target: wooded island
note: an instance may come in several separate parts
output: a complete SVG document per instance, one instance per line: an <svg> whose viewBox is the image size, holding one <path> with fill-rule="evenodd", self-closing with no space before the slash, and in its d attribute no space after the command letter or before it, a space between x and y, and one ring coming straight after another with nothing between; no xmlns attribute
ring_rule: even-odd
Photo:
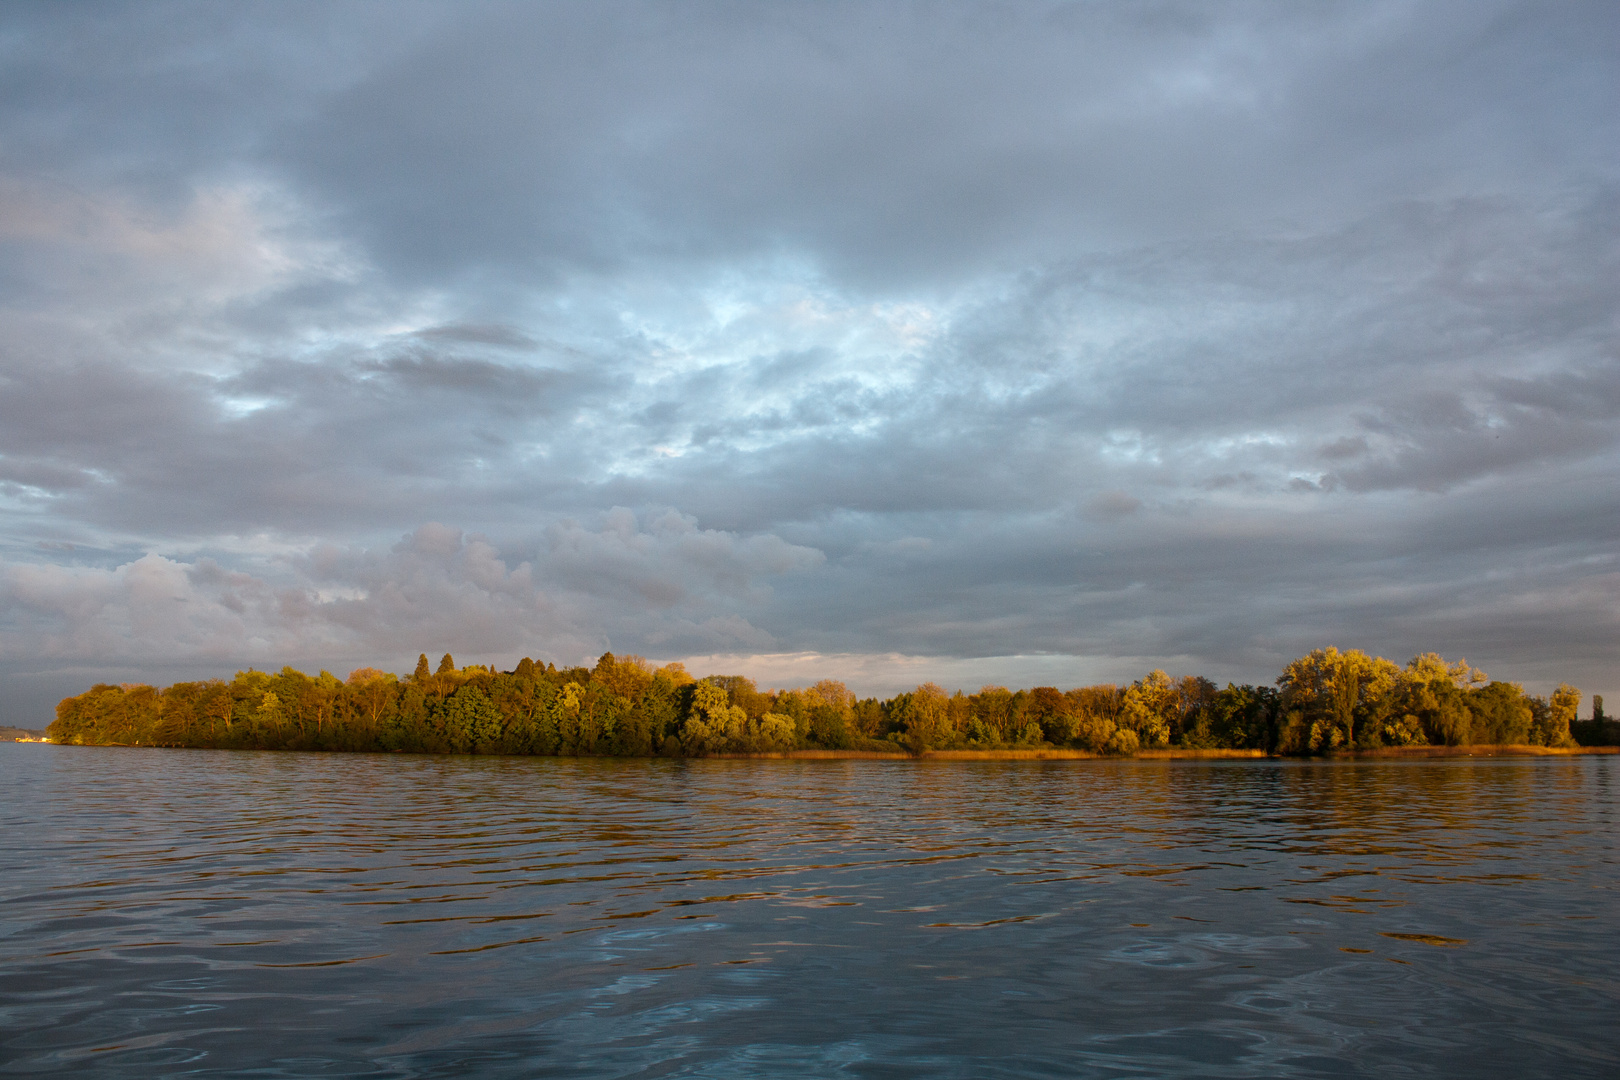
<svg viewBox="0 0 1620 1080"><path fill-rule="evenodd" d="M140 684L101 685L62 701L47 734L55 743L209 748L646 757L821 750L898 751L1068 749L1123 756L1162 748L1247 750L1302 756L1348 749L1494 744L1560 747L1613 742L1615 724L1603 717L1601 697L1594 698L1591 721L1578 721L1581 693L1564 684L1545 699L1428 652L1402 665L1355 650L1325 648L1291 662L1273 686L1217 685L1197 675L1173 678L1158 670L1129 685L1103 684L1072 689L984 687L974 694L949 694L932 682L886 700L856 698L840 681L824 680L806 688L762 691L741 675L694 678L678 663L655 667L638 657L604 654L593 667L560 668L525 658L508 672L473 663L459 668L447 653L434 671L424 654L409 678L361 667L342 681L329 673L239 671L231 681L180 682L163 690Z"/></svg>

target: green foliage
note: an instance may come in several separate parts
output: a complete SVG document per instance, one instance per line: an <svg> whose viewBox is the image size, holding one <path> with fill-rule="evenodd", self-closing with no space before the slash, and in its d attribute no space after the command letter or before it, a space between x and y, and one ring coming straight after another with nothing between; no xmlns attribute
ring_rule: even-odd
<svg viewBox="0 0 1620 1080"><path fill-rule="evenodd" d="M1473 690L1466 696L1471 717L1470 728L1471 741L1490 744L1530 744L1534 716L1529 703L1520 685L1504 682L1492 682L1487 686Z"/></svg>
<svg viewBox="0 0 1620 1080"><path fill-rule="evenodd" d="M1281 747L1286 752L1310 752L1381 745L1384 722L1395 707L1392 695L1401 681L1401 670L1392 662L1354 650L1343 653L1332 647L1316 650L1290 663L1278 681L1284 718Z"/></svg>
<svg viewBox="0 0 1620 1080"><path fill-rule="evenodd" d="M504 718L481 686L472 683L462 687L447 699L439 711L439 719L446 743L451 750L458 753L489 752L499 745L505 732Z"/></svg>
<svg viewBox="0 0 1620 1080"><path fill-rule="evenodd" d="M1534 730L1534 736L1540 744L1550 746L1565 746L1574 745L1570 727L1576 719L1581 700L1580 690L1566 684L1561 684L1550 697L1547 710L1544 717Z"/></svg>
<svg viewBox="0 0 1620 1080"><path fill-rule="evenodd" d="M958 731L953 729L949 698L937 684L927 683L909 693L900 695L891 703L890 718L903 735L903 742L915 752L933 748L949 748L958 742Z"/></svg>
<svg viewBox="0 0 1620 1080"><path fill-rule="evenodd" d="M48 736L62 743L227 748L498 754L644 756L861 748L912 749L1066 747L1116 755L1165 746L1256 749L1287 754L1309 754L1354 747L1484 743L1564 746L1620 736L1596 700L1591 721L1579 721L1580 691L1563 684L1548 698L1528 696L1516 683L1491 682L1471 667L1422 653L1403 668L1365 653L1328 648L1290 662L1274 688L1230 684L1219 690L1206 679L1153 672L1133 684L1012 691L996 685L953 695L930 683L885 701L856 699L843 684L829 679L803 689L764 691L744 676L691 677L678 663L656 668L640 657L603 654L593 668L560 669L524 657L510 673L471 663L459 670L447 653L433 674L424 653L409 679L362 667L341 681L325 670L312 677L290 668L167 687L99 684L60 703Z"/></svg>
<svg viewBox="0 0 1620 1080"><path fill-rule="evenodd" d="M1602 695L1593 695L1590 719L1584 721L1576 720L1570 722L1570 732L1579 745L1589 746L1612 745L1620 744L1620 720L1606 714ZM1541 712L1549 715L1544 719L1550 722L1550 705L1541 699L1533 699L1541 708ZM1539 713L1537 723L1543 723L1543 719Z"/></svg>
<svg viewBox="0 0 1620 1080"><path fill-rule="evenodd" d="M1135 735L1138 746L1142 748L1158 748L1168 745L1170 735L1180 711L1180 698L1172 681L1163 670L1155 670L1145 678L1136 682L1126 690L1118 722L1120 729ZM1122 743L1130 740L1116 736Z"/></svg>
<svg viewBox="0 0 1620 1080"><path fill-rule="evenodd" d="M1483 675L1471 671L1465 662L1449 666L1435 654L1421 654L1411 660L1401 674L1393 695L1393 715L1414 719L1423 731L1425 742L1441 745L1465 745L1473 741L1473 718L1468 706L1467 686Z"/></svg>
<svg viewBox="0 0 1620 1080"><path fill-rule="evenodd" d="M748 717L744 709L730 704L727 690L717 681L706 679L695 685L680 736L681 742L687 754L698 755L736 749L745 730Z"/></svg>
<svg viewBox="0 0 1620 1080"><path fill-rule="evenodd" d="M1199 718L1196 729L1199 741L1195 744L1190 741L1185 745L1269 750L1275 745L1279 694L1271 687L1239 686L1229 683L1226 688L1215 693Z"/></svg>

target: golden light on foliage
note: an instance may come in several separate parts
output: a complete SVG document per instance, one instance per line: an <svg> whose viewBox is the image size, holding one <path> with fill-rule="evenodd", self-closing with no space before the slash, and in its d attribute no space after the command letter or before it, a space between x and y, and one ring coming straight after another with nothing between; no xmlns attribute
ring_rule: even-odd
<svg viewBox="0 0 1620 1080"><path fill-rule="evenodd" d="M423 654L409 678L362 666L341 681L330 674L240 672L229 682L180 683L162 690L141 684L101 685L61 702L48 734L55 742L208 747L562 755L681 756L801 750L1074 750L1121 756L1148 750L1244 750L1303 755L1350 749L1473 744L1568 747L1578 730L1585 742L1612 741L1615 733L1596 700L1592 721L1579 722L1580 691L1563 684L1547 698L1525 694L1520 684L1494 681L1466 663L1424 652L1402 666L1361 651L1316 650L1289 663L1274 686L1217 686L1208 679L1153 671L1127 686L1104 684L1072 689L985 686L972 695L928 683L887 700L859 699L841 682L830 679L799 689L762 690L742 675L693 678L679 662L657 667L639 656L604 653L593 668L562 669L526 658L507 673L479 663L458 667L447 653L434 671Z"/></svg>

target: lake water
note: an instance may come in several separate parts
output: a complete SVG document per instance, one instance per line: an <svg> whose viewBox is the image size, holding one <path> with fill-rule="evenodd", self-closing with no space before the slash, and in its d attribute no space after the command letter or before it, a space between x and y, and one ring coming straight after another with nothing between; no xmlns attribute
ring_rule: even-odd
<svg viewBox="0 0 1620 1080"><path fill-rule="evenodd" d="M1613 1077L1620 1074L1620 895L1616 758L1337 762L1130 762L638 761L403 757L81 748L0 744L0 1072L8 1075L306 1077Z"/></svg>

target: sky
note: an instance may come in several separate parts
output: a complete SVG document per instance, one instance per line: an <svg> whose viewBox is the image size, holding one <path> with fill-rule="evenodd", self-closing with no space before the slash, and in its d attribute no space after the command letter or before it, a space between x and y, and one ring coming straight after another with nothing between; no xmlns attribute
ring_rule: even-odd
<svg viewBox="0 0 1620 1080"><path fill-rule="evenodd" d="M1151 669L1269 683L1291 657L1328 644L1404 660L1432 650L1543 693L1561 681L1620 699L1620 5L1602 2L592 3L16 4L0 9L0 723L43 727L57 698L95 683L230 676L238 667L410 671L419 652L508 668L521 656L578 665L610 650L786 686L839 677L857 691L1131 681Z"/></svg>

